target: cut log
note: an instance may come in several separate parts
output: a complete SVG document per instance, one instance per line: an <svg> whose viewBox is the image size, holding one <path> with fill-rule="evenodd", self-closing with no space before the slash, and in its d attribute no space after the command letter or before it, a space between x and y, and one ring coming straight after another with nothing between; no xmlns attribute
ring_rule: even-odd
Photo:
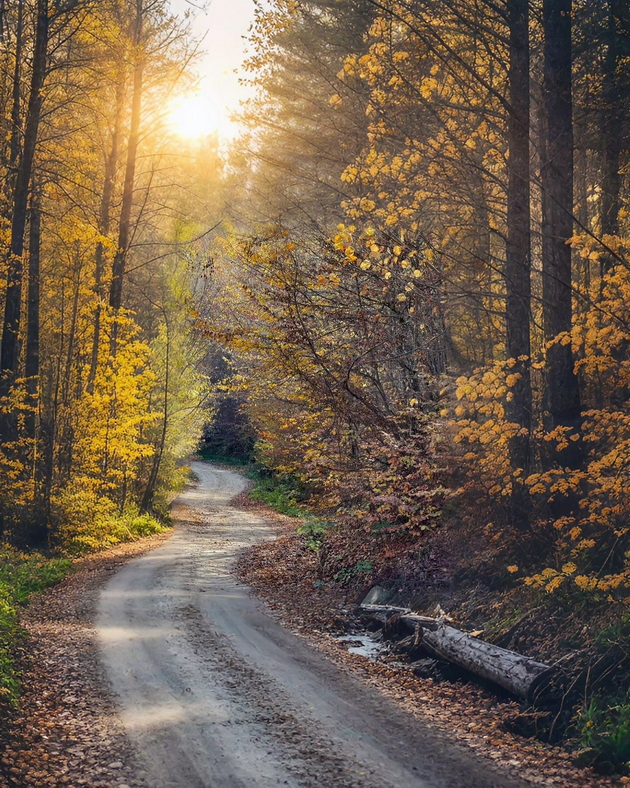
<svg viewBox="0 0 630 788"><path fill-rule="evenodd" d="M387 605L362 603L357 610L363 622L371 629L375 626L382 628L384 636L387 638L395 637L401 634L414 632L415 625L405 623L402 619L403 614L409 613L411 609Z"/></svg>
<svg viewBox="0 0 630 788"><path fill-rule="evenodd" d="M449 625L443 619L413 613L407 608L377 604L362 604L359 608L360 612L382 623L384 637L398 639L412 634L427 653L466 670L475 675L486 679L502 687L514 695L529 702L540 701L552 684L553 677L558 673L557 669L528 657L481 640Z"/></svg>
<svg viewBox="0 0 630 788"><path fill-rule="evenodd" d="M364 611L360 608L357 612L360 620L364 626L366 626L370 631L383 630L388 620L388 615L386 612L374 611Z"/></svg>
<svg viewBox="0 0 630 788"><path fill-rule="evenodd" d="M422 643L426 651L437 657L457 665L474 674L494 682L518 697L532 703L556 670L552 667L525 656L485 642L445 624L441 624L432 631L428 630L423 631Z"/></svg>
<svg viewBox="0 0 630 788"><path fill-rule="evenodd" d="M380 614L395 615L406 625L411 629L415 629L418 625L428 628L435 628L440 624L440 619L413 613L409 608L395 607L384 605L361 605L359 609L360 612Z"/></svg>

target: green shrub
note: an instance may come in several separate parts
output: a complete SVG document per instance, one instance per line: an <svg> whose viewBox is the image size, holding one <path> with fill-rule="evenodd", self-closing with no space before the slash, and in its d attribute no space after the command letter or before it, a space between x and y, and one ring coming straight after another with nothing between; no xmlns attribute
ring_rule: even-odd
<svg viewBox="0 0 630 788"><path fill-rule="evenodd" d="M320 520L309 518L297 528L297 533L305 537L308 548L318 553L322 548L327 530L330 528L330 524Z"/></svg>
<svg viewBox="0 0 630 788"><path fill-rule="evenodd" d="M0 547L0 592L4 591L14 604L24 604L30 595L57 583L67 575L71 567L71 561L63 558L50 559L38 553L23 553L9 547Z"/></svg>
<svg viewBox="0 0 630 788"><path fill-rule="evenodd" d="M346 585L357 578L361 578L370 573L373 569L373 565L371 561L360 560L353 566L341 570L335 575L334 580L341 585Z"/></svg>
<svg viewBox="0 0 630 788"><path fill-rule="evenodd" d="M304 517L307 513L306 509L298 504L306 499L307 493L304 487L299 481L288 475L263 476L253 477L257 480L250 494L251 499L263 502L279 513L294 517Z"/></svg>
<svg viewBox="0 0 630 788"><path fill-rule="evenodd" d="M112 535L116 542L133 541L163 532L165 528L157 519L148 514L141 514L135 506L130 506L125 509L124 514L116 516L111 522Z"/></svg>
<svg viewBox="0 0 630 788"><path fill-rule="evenodd" d="M630 691L620 698L600 697L592 699L580 714L578 722L578 738L581 749L578 759L581 764L596 767L601 773L612 774L616 773L630 775Z"/></svg>
<svg viewBox="0 0 630 788"><path fill-rule="evenodd" d="M140 514L136 505L130 505L121 513L113 501L94 490L88 488L80 490L65 490L54 501L55 532L56 540L63 551L71 555L81 555L124 542L132 541L161 532L165 529L157 519L147 514Z"/></svg>
<svg viewBox="0 0 630 788"><path fill-rule="evenodd" d="M14 603L7 591L0 582L0 710L7 702L13 704L16 700L19 685L12 657L14 648L19 636L19 628L17 624L17 611Z"/></svg>
<svg viewBox="0 0 630 788"><path fill-rule="evenodd" d="M624 615L618 620L602 629L595 638L595 644L602 653L615 646L622 647L630 641L630 615Z"/></svg>

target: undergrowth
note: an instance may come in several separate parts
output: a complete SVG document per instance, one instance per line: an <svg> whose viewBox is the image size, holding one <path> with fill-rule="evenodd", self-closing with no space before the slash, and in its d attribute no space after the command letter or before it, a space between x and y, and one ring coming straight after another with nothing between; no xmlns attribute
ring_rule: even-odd
<svg viewBox="0 0 630 788"><path fill-rule="evenodd" d="M251 460L247 457L241 454L230 454L220 453L203 446L197 450L196 456L201 460L210 463L228 466L241 469L248 469L252 464Z"/></svg>
<svg viewBox="0 0 630 788"><path fill-rule="evenodd" d="M121 514L111 500L84 490L66 492L54 501L54 519L51 540L54 545L54 553L23 552L9 545L0 545L0 717L3 709L9 709L17 704L20 690L19 673L16 663L18 650L23 637L19 622L19 608L26 605L32 595L61 581L71 570L73 558L101 550L119 543L134 541L165 531L165 526L152 516L140 513L136 506L129 504Z"/></svg>
<svg viewBox="0 0 630 788"><path fill-rule="evenodd" d="M19 691L19 682L18 673L15 663L15 651L22 637L22 632L18 622L19 608L26 604L31 595L59 582L69 573L72 563L68 558L50 558L38 553L24 553L7 546L0 546L0 708L16 704Z"/></svg>
<svg viewBox="0 0 630 788"><path fill-rule="evenodd" d="M314 573L314 589L323 585L360 591L375 582L389 586L393 584L400 595L446 605L449 611L470 628L482 628L491 642L510 633L504 646L551 662L572 651L572 669L591 678L576 682L576 690L567 697L566 709L556 743L561 742L574 753L579 764L593 767L603 774L628 774L630 767L630 693L627 689L627 646L630 636L630 618L614 616L606 605L593 606L593 600L579 589L568 587L555 595L527 585L505 568L506 557L478 544L483 560L472 562L469 555L450 554L454 538L452 525L440 534L449 543L436 550L436 539L425 541L423 548L404 534L381 532L386 529L367 529L358 524L356 533L319 519L310 510L309 491L289 475L271 473L263 469L253 474L255 484L250 496L279 512L300 518L296 531L304 546L298 553ZM607 674L594 683L590 666L609 665L614 678ZM436 572L448 572L455 583L434 582ZM542 610L547 624L539 628L534 613ZM545 730L535 734L546 742Z"/></svg>
<svg viewBox="0 0 630 788"><path fill-rule="evenodd" d="M630 775L630 690L622 697L613 697L604 695L591 698L581 711L577 720L578 742L581 748L578 755L578 762L584 765L592 766L602 773Z"/></svg>
<svg viewBox="0 0 630 788"><path fill-rule="evenodd" d="M55 541L63 553L74 556L82 555L125 542L135 541L142 538L163 532L166 528L154 517L145 513L141 513L136 505L130 503L121 514L115 503L106 497L96 495L90 491L80 491L66 492L60 497L56 514Z"/></svg>
<svg viewBox="0 0 630 788"><path fill-rule="evenodd" d="M308 497L308 491L304 485L294 477L288 474L264 475L259 471L255 471L250 475L254 480L254 486L250 493L252 499L266 504L279 513L298 518L308 517L308 512L304 504Z"/></svg>

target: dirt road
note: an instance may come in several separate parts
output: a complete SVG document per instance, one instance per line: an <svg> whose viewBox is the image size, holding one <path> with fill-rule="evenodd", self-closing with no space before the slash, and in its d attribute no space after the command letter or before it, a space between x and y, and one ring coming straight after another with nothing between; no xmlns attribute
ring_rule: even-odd
<svg viewBox="0 0 630 788"><path fill-rule="evenodd" d="M123 567L102 590L97 623L102 661L119 702L124 726L145 767L147 784L156 788L171 786L224 788L282 786L367 786L371 788L433 786L518 786L524 783L493 771L493 767L407 715L379 693L336 667L315 649L274 622L231 573L239 550L272 535L262 519L251 513L234 509L229 502L245 488L245 480L235 473L200 463L192 464L200 484L178 498L176 533L167 544Z"/></svg>

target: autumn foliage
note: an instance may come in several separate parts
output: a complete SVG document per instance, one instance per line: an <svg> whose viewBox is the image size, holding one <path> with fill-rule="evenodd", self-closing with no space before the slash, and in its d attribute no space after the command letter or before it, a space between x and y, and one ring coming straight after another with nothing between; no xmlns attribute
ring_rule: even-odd
<svg viewBox="0 0 630 788"><path fill-rule="evenodd" d="M528 12L527 4L515 3L510 14L488 2L287 3L280 0L258 17L249 69L259 92L244 116L248 156L235 157L230 196L241 207L217 257L217 299L226 307L213 313L206 330L233 353L224 385L238 398L258 433L257 457L266 467L309 484L312 504L368 544L376 531L397 540L404 531L409 552L445 520L444 513L478 502L477 527L499 549L496 570L534 589L591 595L594 600L618 602L628 595L628 271L624 240L628 214L607 138L613 135L607 89L626 95L628 76L621 53L624 23L613 3L596 11L576 1L573 25L555 1ZM576 184L572 223L553 206ZM588 34L609 58L595 63L579 43ZM564 156L568 134L575 138L576 153L560 167L544 156ZM620 113L622 150L627 138L627 119ZM594 128L604 155L592 153ZM296 71L308 78L308 92L296 82ZM524 84L531 101L518 94Z"/></svg>
<svg viewBox="0 0 630 788"><path fill-rule="evenodd" d="M218 175L216 140L178 148L163 120L164 101L190 83L185 66L193 47L187 22L171 15L166 2L139 3L113 0L96 4L79 0L59 4L24 0L0 6L2 73L2 118L0 225L0 311L3 316L0 381L0 541L81 552L142 535L161 526L150 515L167 518L168 495L182 482L181 460L194 448L206 414L205 347L194 330L195 291L200 292L195 236L203 230L211 203L197 198ZM187 203L180 194L188 188Z"/></svg>

